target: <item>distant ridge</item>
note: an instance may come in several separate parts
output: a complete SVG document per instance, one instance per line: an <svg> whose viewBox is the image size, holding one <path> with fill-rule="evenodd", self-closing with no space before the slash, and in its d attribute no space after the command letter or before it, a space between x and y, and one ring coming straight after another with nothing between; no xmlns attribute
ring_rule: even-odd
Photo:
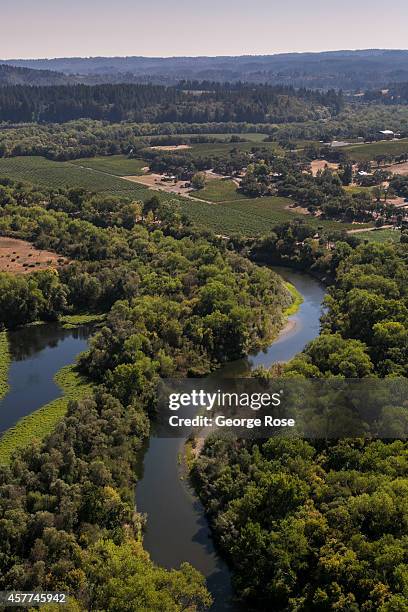
<svg viewBox="0 0 408 612"><path fill-rule="evenodd" d="M317 53L290 53L271 55L224 56L212 57L166 57L160 58L136 56L120 57L104 57L36 59L18 59L0 60L5 64L21 68L59 72L59 80L62 74L78 82L93 84L98 83L138 83L149 82L163 84L173 84L181 80L233 81L292 85L296 87L321 88L341 88L345 90L355 90L365 88L377 88L391 83L408 82L408 50L367 49L355 51L351 50L333 51Z"/></svg>
<svg viewBox="0 0 408 612"><path fill-rule="evenodd" d="M63 73L49 70L24 68L22 67L17 67L0 63L0 86L10 85L57 85L70 84L75 80Z"/></svg>

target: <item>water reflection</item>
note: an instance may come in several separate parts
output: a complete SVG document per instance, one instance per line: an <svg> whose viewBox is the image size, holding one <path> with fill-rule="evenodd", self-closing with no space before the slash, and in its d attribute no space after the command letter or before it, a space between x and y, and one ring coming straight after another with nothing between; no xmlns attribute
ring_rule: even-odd
<svg viewBox="0 0 408 612"><path fill-rule="evenodd" d="M144 545L155 562L168 568L176 568L184 561L188 561L206 576L209 589L215 600L213 612L225 612L239 609L231 601L232 594L231 575L226 563L218 556L211 536L211 532L201 503L187 484L180 480L179 458L182 452L183 440L151 437L144 455L143 465L136 491L137 510L148 515L147 528L144 537ZM285 268L277 268L276 271L293 284L303 296L304 300L298 312L291 318L292 328L282 335L266 350L237 361L226 364L211 375L212 379L245 377L255 367L262 365L267 367L278 361L287 361L303 349L319 332L324 291L321 285L308 275Z"/></svg>
<svg viewBox="0 0 408 612"><path fill-rule="evenodd" d="M0 433L16 424L19 419L31 413L54 399L61 396L61 391L54 381L54 376L61 368L74 362L77 355L87 349L87 339L92 331L88 325L73 329L65 329L56 323L32 326L9 332L9 341L11 357L11 364L9 372L9 392L0 402Z"/></svg>

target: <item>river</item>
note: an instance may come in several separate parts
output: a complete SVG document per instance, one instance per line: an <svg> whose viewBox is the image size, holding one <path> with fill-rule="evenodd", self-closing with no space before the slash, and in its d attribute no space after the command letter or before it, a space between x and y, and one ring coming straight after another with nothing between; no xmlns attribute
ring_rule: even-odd
<svg viewBox="0 0 408 612"><path fill-rule="evenodd" d="M155 562L168 568L177 568L182 562L187 561L204 574L214 599L213 612L224 612L238 610L230 600L232 593L230 572L226 564L217 554L202 504L189 485L182 477L179 458L183 449L183 440L151 437L147 445L140 471L136 490L137 510L148 515L147 526L144 537L144 546ZM294 285L302 295L304 300L297 313L290 318L289 325L267 349L244 359L226 364L211 376L217 378L245 377L253 368L262 365L267 367L278 361L286 361L303 350L306 344L319 334L324 289L318 282L308 275L286 268L274 268L278 273Z"/></svg>
<svg viewBox="0 0 408 612"><path fill-rule="evenodd" d="M232 594L230 571L225 563L216 552L207 520L201 503L186 481L182 479L179 457L182 452L183 440L158 438L152 436L147 444L140 470L136 493L137 510L148 515L147 527L144 538L144 545L155 562L168 568L176 568L184 561L188 561L206 576L208 586L215 600L212 610L216 612L225 612L237 609L229 601ZM73 363L77 355L86 349L91 328L83 327L68 330L56 323L23 328L9 333L11 360L9 375L10 390L0 403L0 433L10 428L20 419L61 395L61 391L54 381L54 376L63 366ZM298 311L290 320L290 325L266 350L238 361L229 363L212 374L212 378L242 377L259 365L269 366L276 361L286 361L302 350L307 343L318 335L324 290L321 285L308 275L284 268L278 268L278 272L295 286L302 295L304 300Z"/></svg>
<svg viewBox="0 0 408 612"><path fill-rule="evenodd" d="M90 328L85 326L73 329L64 329L59 323L29 326L8 333L8 337L11 356L11 361L8 380L10 390L0 402L0 433L16 424L19 419L30 414L44 405L62 395L62 391L54 381L54 376L61 368L74 362L77 355L86 349Z"/></svg>

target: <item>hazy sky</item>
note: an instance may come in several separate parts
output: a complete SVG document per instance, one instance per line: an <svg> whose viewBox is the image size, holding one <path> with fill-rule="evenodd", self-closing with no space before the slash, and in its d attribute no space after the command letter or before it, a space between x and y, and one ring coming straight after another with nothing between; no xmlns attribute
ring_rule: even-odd
<svg viewBox="0 0 408 612"><path fill-rule="evenodd" d="M4 59L46 57L112 55L140 55L153 56L266 54L280 52L367 48L408 48L408 0L393 0L389 3L379 0L55 0L0 0L0 57Z"/></svg>

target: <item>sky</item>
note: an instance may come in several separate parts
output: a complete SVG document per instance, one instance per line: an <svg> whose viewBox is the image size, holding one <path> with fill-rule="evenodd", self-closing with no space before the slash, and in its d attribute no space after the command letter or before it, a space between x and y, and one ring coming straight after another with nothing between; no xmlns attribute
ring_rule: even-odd
<svg viewBox="0 0 408 612"><path fill-rule="evenodd" d="M383 0L0 0L0 59L86 56L122 56L126 55L161 56L237 55L346 49L382 48L404 49L408 47L408 0L393 0L389 5Z"/></svg>

